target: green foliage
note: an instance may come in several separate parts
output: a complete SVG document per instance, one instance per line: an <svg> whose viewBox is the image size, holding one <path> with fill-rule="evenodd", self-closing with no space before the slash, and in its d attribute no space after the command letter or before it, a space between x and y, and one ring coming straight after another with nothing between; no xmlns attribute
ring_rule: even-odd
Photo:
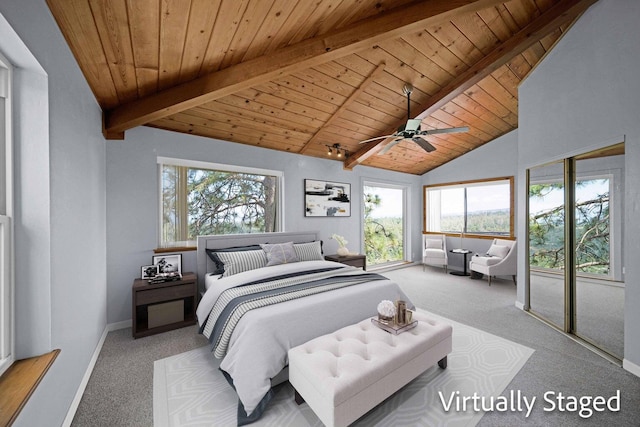
<svg viewBox="0 0 640 427"><path fill-rule="evenodd" d="M380 206L382 202L380 196L375 194L365 193L364 198L364 235L365 251L368 265L372 265L395 261L399 261L404 259L403 246L402 218L373 218L372 213L376 207Z"/></svg>
<svg viewBox="0 0 640 427"><path fill-rule="evenodd" d="M443 216L441 219L441 228L439 231L451 233L458 233L462 232L466 233L485 234L499 235L501 234L508 235L510 230L510 215L508 209L499 210L472 212L467 214L467 226L464 230L464 218L463 214Z"/></svg>
<svg viewBox="0 0 640 427"><path fill-rule="evenodd" d="M596 195L589 200L582 201L576 204L575 220L576 224L575 234L576 242L574 253L577 271L594 274L608 274L610 266L610 241L609 192ZM564 232L564 206L557 206L529 216L530 255L530 266L535 267L554 269L564 269L566 257L564 246L565 237ZM563 184L541 184L530 186L529 198L541 198L555 190L563 190ZM583 181L578 184L583 187L591 181Z"/></svg>
<svg viewBox="0 0 640 427"><path fill-rule="evenodd" d="M249 174L177 167L164 167L163 172L163 231L165 241L195 240L198 235L239 233L266 232L275 231L276 187L276 177Z"/></svg>

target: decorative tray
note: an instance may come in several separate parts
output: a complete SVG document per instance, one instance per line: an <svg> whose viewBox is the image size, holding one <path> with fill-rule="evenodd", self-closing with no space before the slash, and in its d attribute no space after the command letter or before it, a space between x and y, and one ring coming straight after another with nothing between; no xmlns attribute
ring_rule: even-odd
<svg viewBox="0 0 640 427"><path fill-rule="evenodd" d="M390 324L384 323L380 321L376 318L371 318L372 323L381 329L393 334L397 335L401 333L412 329L416 327L418 323L417 319L409 323L403 324L395 324L397 323Z"/></svg>

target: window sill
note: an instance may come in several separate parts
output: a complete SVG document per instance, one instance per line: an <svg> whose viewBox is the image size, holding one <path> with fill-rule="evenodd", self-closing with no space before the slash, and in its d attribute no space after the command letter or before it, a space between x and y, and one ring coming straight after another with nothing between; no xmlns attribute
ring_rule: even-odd
<svg viewBox="0 0 640 427"><path fill-rule="evenodd" d="M44 376L52 365L61 350L57 349L43 355L16 361L9 368L0 378L0 426L10 426L16 419L30 397Z"/></svg>
<svg viewBox="0 0 640 427"><path fill-rule="evenodd" d="M154 253L163 253L178 252L182 252L193 251L197 250L197 247L189 246L184 246L182 247L163 247L154 249Z"/></svg>

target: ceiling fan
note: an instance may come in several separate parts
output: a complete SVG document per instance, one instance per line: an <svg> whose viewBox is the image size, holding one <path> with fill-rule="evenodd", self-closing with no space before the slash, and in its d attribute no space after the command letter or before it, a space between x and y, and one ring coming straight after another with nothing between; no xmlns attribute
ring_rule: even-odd
<svg viewBox="0 0 640 427"><path fill-rule="evenodd" d="M410 98L413 88L410 84L405 84L403 88L403 92L407 97L407 123L403 125L393 134L373 138L358 142L361 144L393 137L395 139L384 147L378 154L381 155L386 153L395 145L404 140L410 140L416 143L427 152L431 152L437 149L425 139L427 135L465 132L469 131L469 127L460 127L441 129L421 130L421 119L411 119L410 108Z"/></svg>

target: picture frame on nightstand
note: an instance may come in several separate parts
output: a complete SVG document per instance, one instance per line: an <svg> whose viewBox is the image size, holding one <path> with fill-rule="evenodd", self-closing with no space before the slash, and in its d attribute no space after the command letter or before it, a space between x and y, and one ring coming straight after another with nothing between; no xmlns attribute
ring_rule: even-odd
<svg viewBox="0 0 640 427"><path fill-rule="evenodd" d="M182 272L182 254L167 254L165 255L156 255L152 257L152 264L157 265L159 270L157 274L176 273L181 276Z"/></svg>
<svg viewBox="0 0 640 427"><path fill-rule="evenodd" d="M159 266L156 264L153 265L141 266L141 279L146 280L154 278L159 272Z"/></svg>

